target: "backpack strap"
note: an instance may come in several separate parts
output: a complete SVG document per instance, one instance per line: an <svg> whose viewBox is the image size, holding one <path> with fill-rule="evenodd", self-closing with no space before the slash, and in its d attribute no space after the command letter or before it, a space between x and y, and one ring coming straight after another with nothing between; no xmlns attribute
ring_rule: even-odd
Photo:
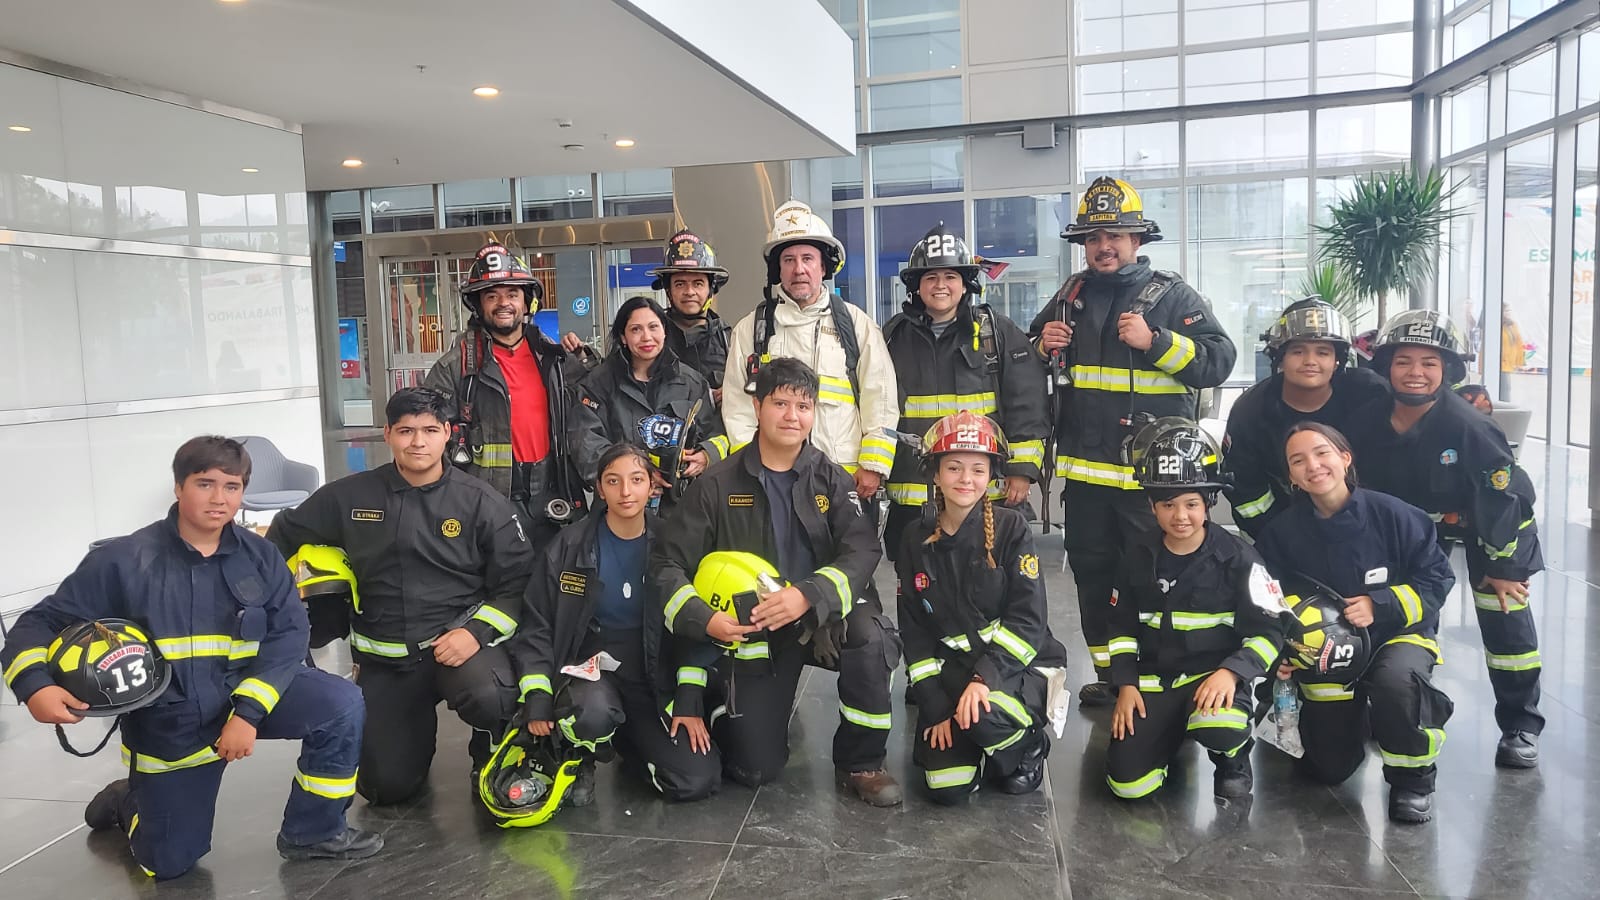
<svg viewBox="0 0 1600 900"><path fill-rule="evenodd" d="M837 337L844 353L849 379L856 403L859 407L860 397L859 377L857 372L860 356L860 347L853 320L846 301L838 295L829 296L830 308Z"/></svg>
<svg viewBox="0 0 1600 900"><path fill-rule="evenodd" d="M1178 283L1181 279L1177 273L1165 270L1158 270L1153 273L1151 281L1143 288L1130 305L1129 311L1140 316L1147 316L1174 284Z"/></svg>

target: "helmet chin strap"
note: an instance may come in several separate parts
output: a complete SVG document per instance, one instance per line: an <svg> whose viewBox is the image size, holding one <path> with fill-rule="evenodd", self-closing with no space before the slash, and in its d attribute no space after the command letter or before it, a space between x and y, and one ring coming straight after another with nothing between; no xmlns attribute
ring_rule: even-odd
<svg viewBox="0 0 1600 900"><path fill-rule="evenodd" d="M1444 389L1441 385L1441 388L1429 394L1415 394L1397 391L1393 394L1397 402L1403 405L1415 407L1424 406L1439 399Z"/></svg>

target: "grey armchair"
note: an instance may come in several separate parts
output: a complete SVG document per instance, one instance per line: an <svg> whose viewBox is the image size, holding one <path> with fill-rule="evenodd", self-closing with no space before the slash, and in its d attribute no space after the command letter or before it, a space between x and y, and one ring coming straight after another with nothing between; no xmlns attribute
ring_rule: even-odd
<svg viewBox="0 0 1600 900"><path fill-rule="evenodd" d="M247 511L262 511L292 508L305 500L319 485L317 470L313 466L287 459L269 438L258 436L240 436L235 438L243 444L251 459L251 474L241 507Z"/></svg>

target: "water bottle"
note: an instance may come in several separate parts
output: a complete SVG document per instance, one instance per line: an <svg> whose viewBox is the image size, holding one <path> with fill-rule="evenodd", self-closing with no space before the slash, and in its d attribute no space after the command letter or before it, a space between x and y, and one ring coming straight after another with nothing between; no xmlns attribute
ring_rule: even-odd
<svg viewBox="0 0 1600 900"><path fill-rule="evenodd" d="M1303 746L1299 732L1298 721L1301 701L1297 690L1291 679L1276 679L1273 692L1274 702L1273 718L1277 731L1277 745L1287 753L1297 758L1303 755Z"/></svg>

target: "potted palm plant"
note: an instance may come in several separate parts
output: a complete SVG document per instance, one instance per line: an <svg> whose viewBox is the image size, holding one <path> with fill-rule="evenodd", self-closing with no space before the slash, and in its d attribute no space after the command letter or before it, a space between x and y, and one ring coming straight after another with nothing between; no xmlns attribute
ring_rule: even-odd
<svg viewBox="0 0 1600 900"><path fill-rule="evenodd" d="M1342 270L1330 262L1320 262L1307 269L1298 286L1300 295L1305 296L1314 294L1337 309L1354 325L1359 325L1360 320L1372 306L1369 300L1357 294Z"/></svg>
<svg viewBox="0 0 1600 900"><path fill-rule="evenodd" d="M1388 294L1422 287L1434 276L1442 226L1457 214L1448 204L1454 188L1446 188L1443 174L1435 168L1424 175L1407 168L1356 176L1348 194L1328 208L1330 224L1316 226L1321 241L1317 261L1331 265L1342 275L1354 303L1375 303L1380 324L1386 317Z"/></svg>

